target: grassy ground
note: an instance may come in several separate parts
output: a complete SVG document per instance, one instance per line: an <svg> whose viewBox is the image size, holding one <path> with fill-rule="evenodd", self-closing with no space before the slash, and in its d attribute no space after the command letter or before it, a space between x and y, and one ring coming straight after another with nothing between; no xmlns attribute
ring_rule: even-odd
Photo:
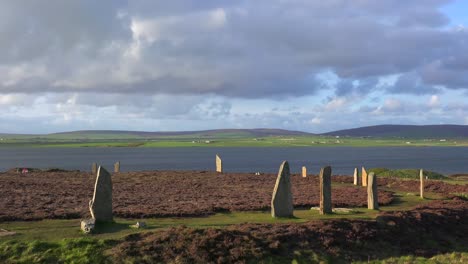
<svg viewBox="0 0 468 264"><path fill-rule="evenodd" d="M79 231L79 220L49 220L30 222L9 222L0 224L1 228L17 232L17 235L0 238L0 262L7 263L111 263L110 250L124 237L133 233L160 230L175 226L185 225L193 228L223 227L228 225L246 223L296 223L322 219L343 218L374 219L378 212L362 208L355 208L351 213L338 213L324 216L319 214L317 210L294 210L295 219L275 219L271 217L269 212L246 212L220 213L205 217L179 218L156 218L143 220L148 224L146 229L135 229L130 227L138 219L116 219L115 223L102 224L96 228L100 231L92 235L86 235ZM429 259L419 257L407 256L380 261L378 263L411 263L415 262L428 263L463 263L453 261L468 258L467 253L455 253L436 256ZM395 202L391 205L382 207L381 210L406 210L418 204L428 203L430 199L421 199L413 194L398 193ZM296 251L292 263L337 263L338 260L310 251ZM290 262L290 259L267 258L261 263L279 263Z"/></svg>
<svg viewBox="0 0 468 264"><path fill-rule="evenodd" d="M141 220L147 223L147 227L143 231L155 230L182 225L198 228L213 227L223 227L229 225L245 223L296 223L305 222L311 220L348 218L349 219L372 219L377 216L378 211L370 210L363 208L353 208L353 211L349 213L336 213L329 215L320 215L318 210L295 210L294 214L296 218L288 219L275 219L271 217L270 212L244 212L220 213L203 217L169 218L153 218ZM50 242L56 242L66 238L85 238L89 236L82 233L79 229L79 220L74 219L70 220L17 221L0 223L0 227L18 233L14 236L4 237L0 237L0 241L12 240L29 241L38 240ZM131 228L130 225L135 224L138 219L126 219L116 218L115 223L105 224L99 228L100 232L91 236L94 238L101 239L117 239L132 233L139 232L143 230ZM429 202L435 195L428 194L429 199L421 199L414 194L410 194L396 193L395 201L391 205L381 207L381 211L400 211L407 210L419 204L423 204Z"/></svg>
<svg viewBox="0 0 468 264"><path fill-rule="evenodd" d="M50 136L41 138L22 136L24 137L5 138L0 142L0 146L22 147L242 147L299 147L330 146L348 146L359 147L382 146L468 146L468 139L448 139L445 141L421 139L370 138L338 138L326 136L274 136L258 138L239 136L208 138L169 137L153 138L133 138L124 135L120 137L114 135L110 136L99 136L85 138L61 137L54 137Z"/></svg>
<svg viewBox="0 0 468 264"><path fill-rule="evenodd" d="M379 176L380 177L394 177L406 179L415 179L419 180L420 176L420 170L418 169L399 169L393 170L385 168L373 168L368 170L370 171L368 172L373 172ZM438 180L444 179L448 180L447 177L439 173L430 171L423 171L423 173L424 177L428 177L428 179L440 179Z"/></svg>
<svg viewBox="0 0 468 264"><path fill-rule="evenodd" d="M23 222L6 222L0 223L0 227L18 233L14 236L0 237L0 263L112 263L108 253L123 238L133 233L155 231L182 225L195 228L217 227L222 228L229 225L245 223L299 223L312 220L331 219L374 219L379 212L362 208L354 208L350 213L337 213L329 215L320 215L318 211L305 209L294 211L295 218L287 219L275 219L271 217L270 212L265 211L259 212L244 212L220 213L204 217L170 218L152 218L143 220L148 226L144 229L136 229L129 227L140 219L127 219L117 218L114 223L102 224L96 228L100 231L92 235L83 234L79 229L79 219L65 220L50 220ZM454 252L450 254L439 255L429 258L407 256L395 257L385 260L374 261L370 259L370 263L464 263L468 258L468 252ZM427 199L420 199L416 193L409 193L395 192L395 202L389 205L381 207L380 211L402 211L407 210L415 206L427 203L434 199L442 199L438 195L431 193L426 193ZM339 263L339 261L312 251L294 252L293 263ZM266 259L261 263L279 263L290 262L290 259Z"/></svg>

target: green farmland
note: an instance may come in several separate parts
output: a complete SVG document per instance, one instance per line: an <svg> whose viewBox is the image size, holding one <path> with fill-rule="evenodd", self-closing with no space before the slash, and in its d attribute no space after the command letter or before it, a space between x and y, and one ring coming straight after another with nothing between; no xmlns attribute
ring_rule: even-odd
<svg viewBox="0 0 468 264"><path fill-rule="evenodd" d="M419 147L430 146L468 146L468 139L464 138L448 139L401 138L366 138L344 137L320 136L276 136L254 137L242 134L218 134L211 136L195 135L147 137L119 134L68 134L66 135L56 135L36 136L20 135L4 136L0 142L0 147L318 147L347 146L358 147L391 146Z"/></svg>

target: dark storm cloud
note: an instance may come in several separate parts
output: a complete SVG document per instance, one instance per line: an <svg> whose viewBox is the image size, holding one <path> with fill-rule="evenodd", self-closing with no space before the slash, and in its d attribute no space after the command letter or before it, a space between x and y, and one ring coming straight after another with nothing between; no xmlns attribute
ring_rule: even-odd
<svg viewBox="0 0 468 264"><path fill-rule="evenodd" d="M322 1L120 1L54 1L5 1L0 4L0 48L4 51L0 56L0 91L5 93L22 92L82 92L163 94L213 94L230 97L267 98L310 95L325 89L334 89L338 96L351 93L364 94L374 90L380 77L396 74L402 75L395 85L389 87L387 92L421 94L437 92L434 85L450 88L467 88L466 63L460 56L467 53L468 34L466 30L445 29L449 19L438 9L450 1L434 0L424 1L374 0L348 1L344 0ZM324 71L334 72L340 79L336 88L318 81L317 76Z"/></svg>
<svg viewBox="0 0 468 264"><path fill-rule="evenodd" d="M124 39L130 37L130 31L118 21L116 15L120 1L94 1L90 0L76 1L64 1L58 0L38 1L17 0L13 1L3 1L0 5L0 48L2 52L0 56L0 64L7 62L27 62L42 56L52 56L70 52L74 49L80 49L81 56L92 56L98 50L112 41Z"/></svg>
<svg viewBox="0 0 468 264"><path fill-rule="evenodd" d="M440 92L440 89L433 86L424 84L420 76L414 73L407 73L398 77L397 81L394 84L387 87L387 91L390 93L401 94L414 94L418 95L423 94L434 94Z"/></svg>

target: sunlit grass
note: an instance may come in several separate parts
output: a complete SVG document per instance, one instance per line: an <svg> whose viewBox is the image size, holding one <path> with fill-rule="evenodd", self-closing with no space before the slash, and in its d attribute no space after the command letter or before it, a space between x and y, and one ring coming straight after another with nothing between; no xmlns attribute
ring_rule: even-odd
<svg viewBox="0 0 468 264"><path fill-rule="evenodd" d="M0 146L31 147L321 147L346 146L359 147L382 146L412 146L416 147L427 146L468 146L468 140L448 140L444 142L436 141L429 141L422 139L406 139L384 138L337 138L329 136L271 136L256 138L248 135L231 133L232 134L220 134L215 137L189 136L170 136L154 138L150 138L138 137L130 135L101 134L84 136L79 134L75 135L62 135L58 136L50 135L38 138L34 136L25 136L14 138L9 138L3 141Z"/></svg>

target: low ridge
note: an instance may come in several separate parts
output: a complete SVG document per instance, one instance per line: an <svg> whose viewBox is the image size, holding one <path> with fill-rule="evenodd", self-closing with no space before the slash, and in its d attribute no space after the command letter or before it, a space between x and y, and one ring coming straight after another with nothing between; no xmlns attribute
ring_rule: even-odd
<svg viewBox="0 0 468 264"><path fill-rule="evenodd" d="M334 131L322 134L324 135L339 136L362 137L395 137L418 138L446 138L468 137L468 125L378 125L376 126L370 126Z"/></svg>

